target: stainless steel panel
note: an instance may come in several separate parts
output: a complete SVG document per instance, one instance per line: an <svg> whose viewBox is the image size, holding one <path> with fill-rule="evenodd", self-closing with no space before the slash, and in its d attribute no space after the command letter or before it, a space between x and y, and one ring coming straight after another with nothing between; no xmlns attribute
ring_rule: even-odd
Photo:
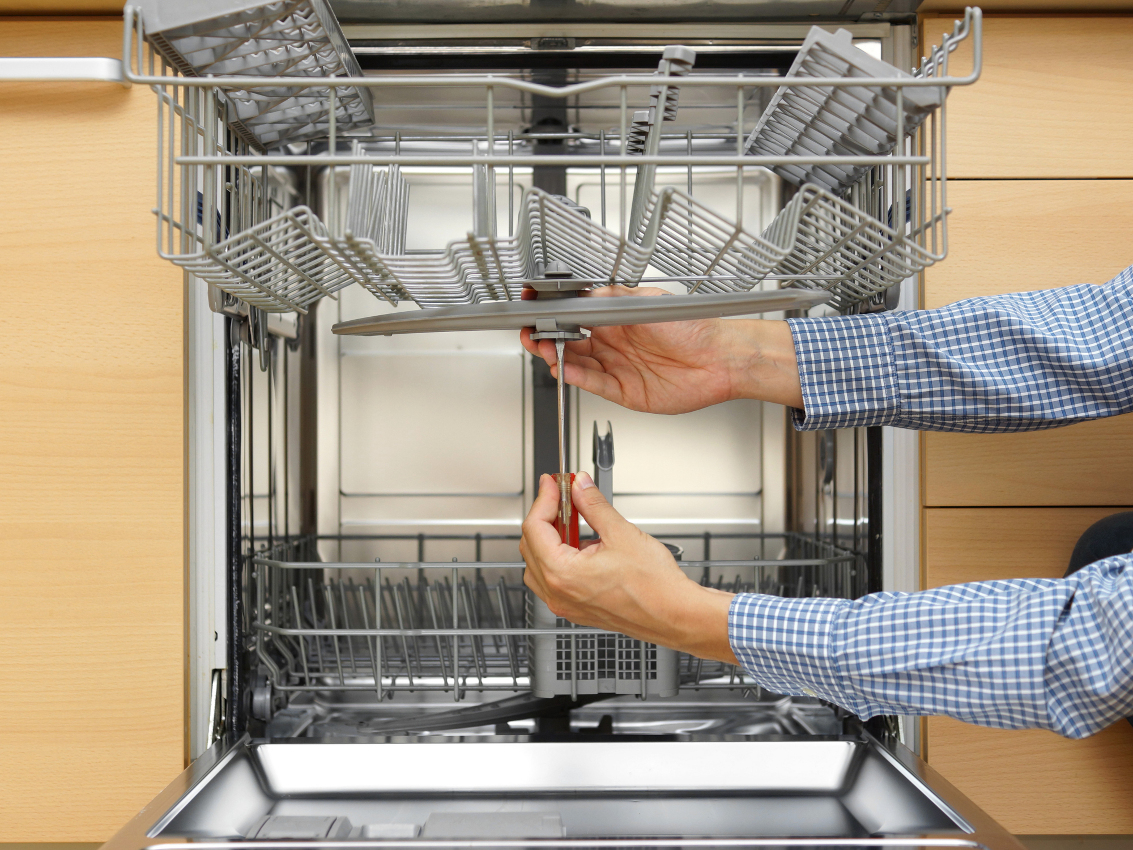
<svg viewBox="0 0 1133 850"><path fill-rule="evenodd" d="M344 496L405 496L481 494L521 497L525 485L521 452L524 436L523 397L523 362L519 351L449 352L425 349L342 358L341 364L342 458L341 485Z"/></svg>
<svg viewBox="0 0 1133 850"><path fill-rule="evenodd" d="M180 780L162 799L164 807L151 807L106 846L115 850L160 845L159 841L189 837L215 840L198 846L218 847L262 828L266 818L304 818L296 824L351 824L350 838L305 843L301 846L527 847L666 846L744 846L805 844L811 846L981 846L1014 850L1020 846L900 745L884 746L867 736L775 740L731 736L618 740L605 736L567 741L504 736L476 740L442 735L364 743L321 741L238 741L202 778L198 772L191 785ZM242 841L241 847L292 847L278 842ZM421 839L397 840L391 836L414 834L424 825ZM546 837L561 823L562 839Z"/></svg>
<svg viewBox="0 0 1133 850"><path fill-rule="evenodd" d="M529 0L482 0L473 4L456 0L335 0L330 4L343 23L429 22L447 25L482 21L591 23L599 21L740 21L820 19L843 21L873 20L912 14L920 4L920 0L896 0L883 4L867 0L714 0L584 0L580 2L541 2Z"/></svg>
<svg viewBox="0 0 1133 850"><path fill-rule="evenodd" d="M490 811L483 812L433 813L426 820L421 832L423 838L434 839L549 838L557 838L565 835L560 815L544 812L510 812Z"/></svg>
<svg viewBox="0 0 1133 850"><path fill-rule="evenodd" d="M844 724L838 711L816 699L783 697L768 694L749 680L746 695L722 688L688 692L676 698L640 700L636 695L605 698L573 709L570 716L571 733L594 734L602 730L615 735L708 735L779 736L840 735ZM276 714L267 730L268 737L353 738L360 741L382 736L457 730L463 738L497 735L506 730L510 734L532 734L538 730L537 712L546 706L527 693L499 700L490 695L481 702L469 697L457 707L446 693L428 692L401 695L399 699L379 705L373 692L356 691L333 695L325 692L294 698L287 709ZM710 675L698 661L686 658L681 675Z"/></svg>
<svg viewBox="0 0 1133 850"><path fill-rule="evenodd" d="M569 742L486 742L473 745L444 742L422 746L418 743L296 745L290 742L257 745L251 750L270 792L275 795L490 793L517 794L586 792L742 791L748 793L763 791L833 793L845 782L857 747L852 741L717 741L606 741L598 745Z"/></svg>

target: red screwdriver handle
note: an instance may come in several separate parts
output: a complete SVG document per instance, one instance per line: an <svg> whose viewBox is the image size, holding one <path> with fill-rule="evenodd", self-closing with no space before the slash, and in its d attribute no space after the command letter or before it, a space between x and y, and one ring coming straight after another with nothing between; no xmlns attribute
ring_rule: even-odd
<svg viewBox="0 0 1133 850"><path fill-rule="evenodd" d="M561 541L575 548L579 548L580 544L579 517L577 512L574 508L572 501L568 499L566 507L568 514L564 522L563 507L560 503L560 509L555 521L555 528L559 533ZM568 488L574 484L575 473L566 473L568 480ZM563 475L555 472L554 477L557 487L559 486Z"/></svg>

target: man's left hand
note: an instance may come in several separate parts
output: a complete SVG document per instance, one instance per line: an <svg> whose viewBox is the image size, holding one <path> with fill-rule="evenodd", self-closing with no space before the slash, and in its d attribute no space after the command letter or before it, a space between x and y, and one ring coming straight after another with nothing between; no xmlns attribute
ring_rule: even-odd
<svg viewBox="0 0 1133 850"><path fill-rule="evenodd" d="M520 552L527 565L524 582L557 615L579 625L597 627L709 659L738 663L728 641L728 614L733 594L699 586L685 575L664 545L623 518L605 499L587 473L577 473L572 489L573 506L599 536L601 540L580 550L563 543L553 524L558 513L558 489L551 475L541 476L538 495L523 525Z"/></svg>

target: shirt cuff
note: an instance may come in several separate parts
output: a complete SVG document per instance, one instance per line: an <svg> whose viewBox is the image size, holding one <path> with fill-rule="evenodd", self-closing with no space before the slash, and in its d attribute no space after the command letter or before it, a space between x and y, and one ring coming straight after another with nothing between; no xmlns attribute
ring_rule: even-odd
<svg viewBox="0 0 1133 850"><path fill-rule="evenodd" d="M729 609L729 642L738 660L759 684L779 694L815 696L846 707L849 703L832 654L832 633L839 618L850 604L848 600L828 598L784 598L752 593L740 593L735 596Z"/></svg>
<svg viewBox="0 0 1133 850"><path fill-rule="evenodd" d="M895 355L887 315L846 316L788 320L794 342L805 410L792 410L794 425L798 430L820 430L890 424L900 411L900 396L896 373Z"/></svg>

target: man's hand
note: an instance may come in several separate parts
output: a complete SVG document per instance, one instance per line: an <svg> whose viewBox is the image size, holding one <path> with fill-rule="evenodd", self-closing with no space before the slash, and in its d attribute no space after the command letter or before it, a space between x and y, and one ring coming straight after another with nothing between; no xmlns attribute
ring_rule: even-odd
<svg viewBox="0 0 1133 850"><path fill-rule="evenodd" d="M562 542L553 524L558 511L558 489L550 475L541 476L538 495L523 525L520 552L527 565L524 582L556 614L576 624L601 628L709 659L737 663L728 639L728 614L733 594L697 585L683 573L665 546L624 519L604 498L587 473L577 473L572 490L573 504L601 540L579 551Z"/></svg>
<svg viewBox="0 0 1133 850"><path fill-rule="evenodd" d="M594 328L589 339L566 343L564 379L567 383L633 410L666 414L688 412L735 398L760 399L802 408L803 404L793 340L786 322L712 319L678 322ZM544 358L557 378L557 360L553 341L531 341L529 328L521 332L522 345L530 352ZM626 297L668 294L661 289L608 286L594 290L588 297Z"/></svg>

